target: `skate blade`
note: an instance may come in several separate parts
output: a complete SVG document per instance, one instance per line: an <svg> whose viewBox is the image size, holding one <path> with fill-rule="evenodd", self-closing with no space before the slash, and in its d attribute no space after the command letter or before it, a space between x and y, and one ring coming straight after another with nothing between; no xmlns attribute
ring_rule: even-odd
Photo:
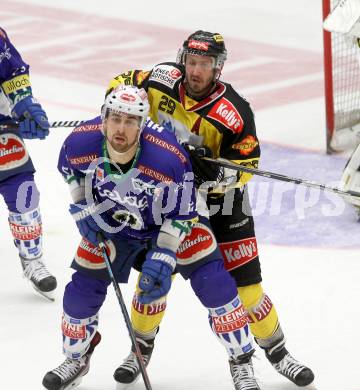
<svg viewBox="0 0 360 390"><path fill-rule="evenodd" d="M62 390L69 390L74 388L80 385L83 376L80 377L76 379L71 383L63 388Z"/></svg>
<svg viewBox="0 0 360 390"><path fill-rule="evenodd" d="M140 373L138 376L133 382L129 383L124 383L116 382L116 390L125 390L131 388L139 379L140 377Z"/></svg>
<svg viewBox="0 0 360 390"><path fill-rule="evenodd" d="M52 302L56 301L55 300L55 297L54 290L49 292L44 292L38 289L35 285L31 283L35 291L48 300Z"/></svg>
<svg viewBox="0 0 360 390"><path fill-rule="evenodd" d="M302 387L303 389L308 390L318 390L318 389L313 381L312 383L304 387Z"/></svg>

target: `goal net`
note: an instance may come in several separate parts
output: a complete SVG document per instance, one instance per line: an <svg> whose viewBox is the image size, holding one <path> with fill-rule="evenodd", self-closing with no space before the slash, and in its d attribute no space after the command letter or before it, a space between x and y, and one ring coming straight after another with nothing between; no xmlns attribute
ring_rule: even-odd
<svg viewBox="0 0 360 390"><path fill-rule="evenodd" d="M360 123L360 40L355 36L348 34L324 31L324 60L325 82L326 114L327 136L327 152L330 153L335 150L332 147L336 138L343 134L345 138L347 133L341 130L350 128L355 125ZM323 0L323 16L325 20L328 15L342 0ZM340 143L346 144L346 139L341 139Z"/></svg>

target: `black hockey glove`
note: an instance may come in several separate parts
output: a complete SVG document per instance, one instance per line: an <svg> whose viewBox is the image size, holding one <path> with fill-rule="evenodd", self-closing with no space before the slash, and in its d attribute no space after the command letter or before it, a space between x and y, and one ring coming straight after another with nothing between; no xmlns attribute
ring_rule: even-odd
<svg viewBox="0 0 360 390"><path fill-rule="evenodd" d="M189 156L192 167L194 174L194 182L196 188L200 187L204 182L220 182L224 177L224 168L216 164L203 160L202 161L202 157L206 157L213 158L213 154L211 150L205 145L198 147L193 146L188 144L183 145Z"/></svg>

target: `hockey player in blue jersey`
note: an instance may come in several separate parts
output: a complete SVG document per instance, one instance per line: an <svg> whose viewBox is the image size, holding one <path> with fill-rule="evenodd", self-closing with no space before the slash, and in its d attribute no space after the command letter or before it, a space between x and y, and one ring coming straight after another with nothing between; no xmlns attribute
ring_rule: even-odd
<svg viewBox="0 0 360 390"><path fill-rule="evenodd" d="M250 329L257 343L264 351L267 358L276 371L297 385L302 387L310 384L315 379L312 370L295 359L287 349L285 338L275 306L263 288L260 261L254 224L248 194L247 184L252 176L246 173L238 174L232 170L205 162L200 157L224 158L238 164L257 168L260 155L260 147L256 132L254 117L250 104L233 89L232 85L220 79L227 56L227 51L224 39L221 34L198 30L188 36L178 53L177 63L169 62L157 64L150 70L130 70L122 73L111 80L108 92L120 84L133 85L147 90L151 104L150 118L176 133L178 139L189 151L196 184L200 189L204 183L217 182L207 196L207 203L212 212L209 219L224 260L225 267L236 281L239 294L249 318ZM149 315L146 310L141 311L137 309L135 292L132 308L132 324L149 348L143 353L150 358L166 306L159 316ZM236 390L259 390L260 388L253 371L252 362L249 356L237 356L233 353L228 361ZM119 383L128 383L136 380L141 371L130 353L126 360L115 370L115 377Z"/></svg>
<svg viewBox="0 0 360 390"><path fill-rule="evenodd" d="M97 241L98 231L104 235L116 281L123 283L127 282L131 267L140 271L139 280L138 307L147 307L155 313L159 311L171 286L171 276L175 270L189 280L196 295L207 310L212 330L230 354L248 355L253 353L253 344L249 336L248 322L233 279L225 269L221 255L207 219L198 215L191 167L186 152L177 142L175 136L146 118L150 107L145 90L122 85L112 91L106 98L102 110L102 115L75 128L65 141L60 154L58 168L69 185L72 198L70 209L82 237L72 264L75 271L64 292L62 325L63 349L66 359L61 365L46 374L43 380L44 387L50 390L63 390L75 387L89 370L90 357L100 341L98 326L99 311L105 299L110 280Z"/></svg>
<svg viewBox="0 0 360 390"><path fill-rule="evenodd" d="M0 166L0 193L4 198L9 211L9 222L15 245L18 249L24 274L36 290L48 298L52 299L52 293L56 286L56 280L45 267L42 256L42 232L41 217L39 207L39 194L34 179L35 170L25 145L23 138L35 138L44 139L49 133L49 125L46 114L39 103L33 98L29 74L29 66L22 59L19 53L11 43L5 31L0 28Z"/></svg>

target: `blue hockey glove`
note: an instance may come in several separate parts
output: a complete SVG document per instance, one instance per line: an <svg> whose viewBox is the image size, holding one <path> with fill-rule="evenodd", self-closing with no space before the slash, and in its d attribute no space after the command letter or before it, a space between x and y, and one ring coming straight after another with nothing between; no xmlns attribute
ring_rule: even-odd
<svg viewBox="0 0 360 390"><path fill-rule="evenodd" d="M92 216L97 213L97 205L94 203L88 205L85 199L75 204L70 204L69 212L70 212L76 222L76 224L81 235L87 240L96 246L98 245L97 233L101 231L101 229L96 222Z"/></svg>
<svg viewBox="0 0 360 390"><path fill-rule="evenodd" d="M28 139L32 139L36 138L43 139L49 134L49 128L50 126L45 112L35 98L28 96L16 103L12 110L12 114L14 118L20 121L20 132L23 138Z"/></svg>
<svg viewBox="0 0 360 390"><path fill-rule="evenodd" d="M16 122L9 116L4 115L0 113L0 126L4 126L6 125L10 127L13 125L14 126L16 126Z"/></svg>
<svg viewBox="0 0 360 390"><path fill-rule="evenodd" d="M36 122L30 119L26 119L20 122L19 123L19 130L22 137L22 138L27 139L45 139L48 134L49 134L49 130L41 128Z"/></svg>
<svg viewBox="0 0 360 390"><path fill-rule="evenodd" d="M143 304L148 304L167 294L171 286L171 276L176 264L176 256L174 252L167 249L158 248L155 250L151 250L147 253L145 262L142 267L142 274L139 283L139 287L142 291L139 295L139 302Z"/></svg>

